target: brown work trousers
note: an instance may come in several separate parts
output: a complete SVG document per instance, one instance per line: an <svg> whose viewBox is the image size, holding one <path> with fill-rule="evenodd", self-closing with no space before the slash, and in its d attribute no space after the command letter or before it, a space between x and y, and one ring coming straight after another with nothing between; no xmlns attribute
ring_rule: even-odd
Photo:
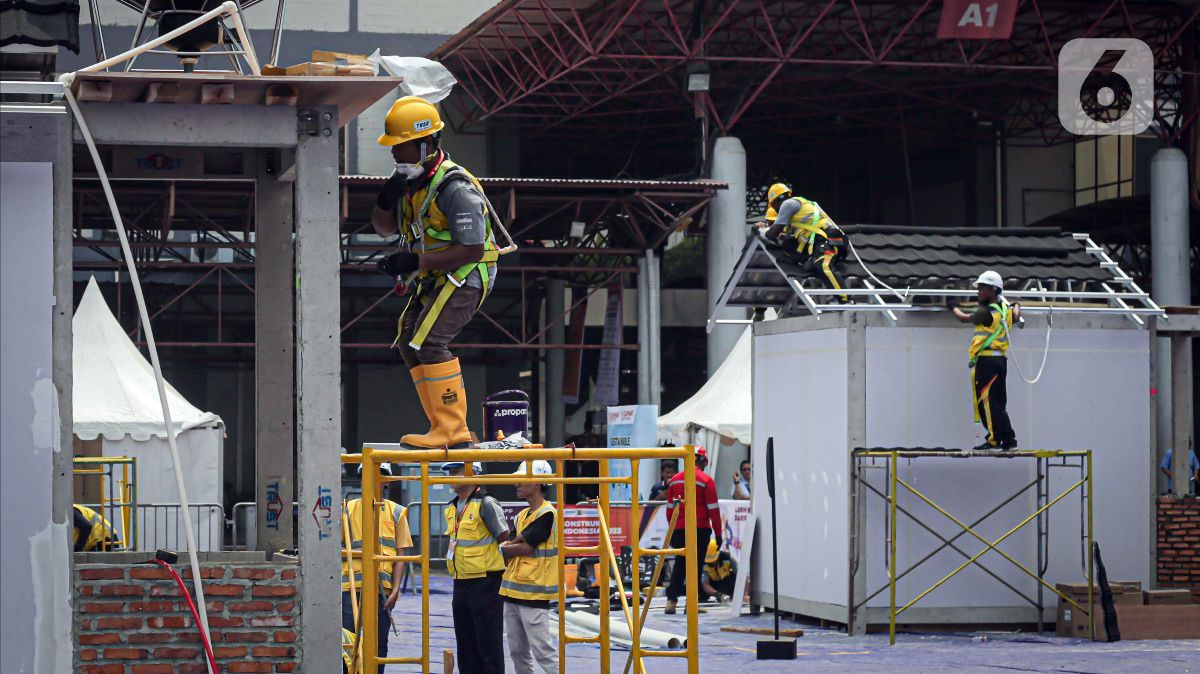
<svg viewBox="0 0 1200 674"><path fill-rule="evenodd" d="M483 290L465 285L454 290L435 317L419 350L409 345L419 328L427 321L438 292L432 289L432 282L427 282L428 286L415 291L401 317L397 346L404 362L410 369L422 365L430 365L449 361L454 357L448 346L466 326L479 308Z"/></svg>

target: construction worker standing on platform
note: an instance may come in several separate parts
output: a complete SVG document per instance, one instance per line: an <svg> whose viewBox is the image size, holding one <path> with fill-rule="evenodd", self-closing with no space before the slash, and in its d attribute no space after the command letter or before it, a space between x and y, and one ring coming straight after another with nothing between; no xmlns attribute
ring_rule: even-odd
<svg viewBox="0 0 1200 674"><path fill-rule="evenodd" d="M510 654L516 674L534 674L535 659L545 674L557 674L559 670L557 649L550 635L549 618L549 603L558 599L559 576L555 505L545 500L546 485L537 481L516 484L517 497L526 500L529 505L518 514L516 521L516 537L500 545L500 549L507 562L500 590L504 603L504 617ZM533 475L554 475L548 461L534 460L531 467ZM523 461L514 475L528 475L530 467Z"/></svg>
<svg viewBox="0 0 1200 674"><path fill-rule="evenodd" d="M415 275L416 286L400 319L396 343L412 377L431 428L428 433L404 435L401 442L417 448L467 447L472 439L466 422L467 400L459 363L448 347L476 313L495 282L498 251L493 234L494 213L478 180L464 168L456 165L440 147L440 133L444 125L435 106L419 97L407 96L396 101L387 114L379 144L390 147L397 168L379 193L371 219L377 234L386 237L398 234L402 250L381 260L380 269L400 280Z"/></svg>
<svg viewBox="0 0 1200 674"><path fill-rule="evenodd" d="M839 272L840 263L845 256L846 236L833 220L820 206L817 202L793 195L790 187L783 183L774 183L768 190L767 199L768 203L767 220L771 223L765 235L767 239L785 246L798 254L800 263L808 270L814 272L819 267L826 287L840 291L845 285ZM847 296L841 294L840 298L843 303L850 302Z"/></svg>
<svg viewBox="0 0 1200 674"><path fill-rule="evenodd" d="M715 539L718 549L722 543L722 525L716 483L704 470L708 465L707 451L703 446L696 449L695 470L696 493L694 501L697 515L696 558L695 572L698 579L704 562L702 551L708 550L709 541ZM666 593L667 599L665 614L672 614L676 612L678 598L685 595L686 569L686 557L680 555L675 557L671 576ZM684 497L685 477L681 471L669 480L667 520L670 521L675 504ZM686 544L686 519L682 513L676 520L675 530L671 534L670 544L672 548L683 549Z"/></svg>
<svg viewBox="0 0 1200 674"><path fill-rule="evenodd" d="M1003 281L998 272L989 270L982 273L975 282L978 292L979 307L971 314L962 311L955 300L948 300L947 305L960 322L973 324L975 332L968 350L974 396L975 422L984 424L988 436L976 449L1016 449L1017 440L1007 412L1007 356L1010 342L1009 333L1014 324L1020 320L1020 307L1016 304L1010 304L1002 297Z"/></svg>
<svg viewBox="0 0 1200 674"><path fill-rule="evenodd" d="M446 554L448 571L453 581L452 611L457 648L459 670L464 674L504 674L503 630L504 608L500 592L505 565L499 545L511 537L501 504L493 497L482 492L477 484L451 484L456 496L445 507L446 533L449 542ZM464 462L447 462L441 467L450 476L462 476L465 469ZM482 474L481 465L476 461L472 465L474 475Z"/></svg>
<svg viewBox="0 0 1200 674"><path fill-rule="evenodd" d="M121 544L119 537L110 523L99 513L85 506L74 504L73 509L73 551L77 552L102 551L112 551L120 548Z"/></svg>

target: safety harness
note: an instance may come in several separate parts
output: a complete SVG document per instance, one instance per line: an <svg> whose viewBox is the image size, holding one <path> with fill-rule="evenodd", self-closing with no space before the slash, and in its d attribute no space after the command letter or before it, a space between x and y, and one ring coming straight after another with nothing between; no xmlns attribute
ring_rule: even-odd
<svg viewBox="0 0 1200 674"><path fill-rule="evenodd" d="M994 342L1003 334L1007 335L1009 308L1007 302L988 304L989 309L997 311L1000 315L999 325L987 336L973 356L969 359L969 367L973 368L976 364L978 358L982 355L1003 355L997 354L986 353Z"/></svg>

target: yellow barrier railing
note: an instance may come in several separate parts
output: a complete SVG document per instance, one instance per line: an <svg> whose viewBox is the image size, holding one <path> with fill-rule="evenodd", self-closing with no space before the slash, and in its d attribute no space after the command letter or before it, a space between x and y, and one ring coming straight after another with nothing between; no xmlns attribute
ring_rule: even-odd
<svg viewBox="0 0 1200 674"><path fill-rule="evenodd" d="M124 550L135 550L138 544L137 529L137 473L136 458L123 456L73 457L73 475L84 479L100 478L101 492L99 512L109 521L120 527L119 536Z"/></svg>
<svg viewBox="0 0 1200 674"><path fill-rule="evenodd" d="M685 501L675 509L684 511L685 545L683 549L644 549L640 544L640 515L637 500L631 504L633 588L631 605L626 602L624 589L618 574L617 583L632 642L629 660L640 674L645 672L643 657L685 657L689 674L698 674L698 614L697 513L694 505L696 492L694 447L631 449L600 448L594 449L558 448L433 450L382 449L365 446L361 454L342 454L342 463L362 463L362 498L372 500L374 507L360 508L362 552L352 551L347 558L362 555L362 588L379 586L379 563L419 562L422 576L422 644L420 657L377 657L379 593L361 592L361 601L356 601L361 628L354 650L362 672L373 672L381 664L419 664L424 674L430 673L429 574L430 486L437 484L518 484L532 481L552 485L581 484L627 484L637 492L640 459L684 459ZM564 505L561 498L555 503L558 538L559 672L566 674L566 646L575 643L597 643L600 647L600 672L611 672L610 595L610 572L616 569L616 555L606 526L610 515L609 490L601 488L597 509L601 524L600 541L596 546L567 547L564 536ZM682 555L686 564L686 604L687 636L685 649L668 651L643 650L640 635L646 621L646 611L641 607L640 560L643 555ZM377 509L384 505L379 499L379 486L399 480L420 481L420 555L389 556L377 554L379 535ZM566 558L592 554L600 557L596 567L600 591L599 635L592 637L574 637L566 634L567 602L562 570ZM471 466L474 461L525 461L531 472L536 459L554 463L554 475L474 475ZM385 477L378 474L380 463L420 465L420 476ZM567 461L598 461L597 477L565 477ZM464 462L466 474L459 476L432 476L430 465L453 461ZM630 476L610 476L607 461L630 459ZM655 590L651 587L645 600L648 604Z"/></svg>

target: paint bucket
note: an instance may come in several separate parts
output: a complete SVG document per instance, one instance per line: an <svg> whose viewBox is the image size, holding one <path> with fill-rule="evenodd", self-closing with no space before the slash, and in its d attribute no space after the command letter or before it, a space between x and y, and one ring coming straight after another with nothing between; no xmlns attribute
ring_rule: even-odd
<svg viewBox="0 0 1200 674"><path fill-rule="evenodd" d="M515 389L498 392L487 396L482 404L483 412L483 441L494 441L500 439L500 432L505 438L520 431L527 440L532 440L529 436L529 415L530 405L528 393Z"/></svg>

